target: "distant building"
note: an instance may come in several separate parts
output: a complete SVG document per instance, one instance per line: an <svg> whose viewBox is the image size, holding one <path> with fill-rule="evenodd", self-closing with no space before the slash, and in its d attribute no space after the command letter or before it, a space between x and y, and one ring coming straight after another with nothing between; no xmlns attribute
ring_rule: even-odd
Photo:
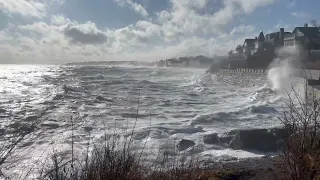
<svg viewBox="0 0 320 180"><path fill-rule="evenodd" d="M243 46L243 52L245 56L250 55L254 52L255 48L255 43L257 39L245 39Z"/></svg>
<svg viewBox="0 0 320 180"><path fill-rule="evenodd" d="M285 40L284 46L294 46L299 45L304 48L311 50L312 49L320 49L320 29L317 27L308 27L308 23L307 25L306 23L304 27L296 27L291 34L285 35L284 42Z"/></svg>
<svg viewBox="0 0 320 180"><path fill-rule="evenodd" d="M299 46L301 50L297 52L305 58L307 59L311 57L311 50L320 50L320 29L316 27L308 27L308 24L305 24L304 27L297 27L291 32L284 32L284 28L280 28L280 32L275 32L265 35L264 35L263 31L260 31L259 36L254 39L245 39L243 46L244 52L244 56L247 57L250 55L252 55L260 49L264 49L266 45L270 45L276 48L277 47Z"/></svg>
<svg viewBox="0 0 320 180"><path fill-rule="evenodd" d="M263 31L260 31L259 35L255 43L255 49L257 49L262 48L265 41L265 37L264 36Z"/></svg>

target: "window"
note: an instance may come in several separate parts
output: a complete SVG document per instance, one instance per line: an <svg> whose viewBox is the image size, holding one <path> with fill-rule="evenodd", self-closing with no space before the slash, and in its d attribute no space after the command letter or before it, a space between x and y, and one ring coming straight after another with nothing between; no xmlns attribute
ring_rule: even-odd
<svg viewBox="0 0 320 180"><path fill-rule="evenodd" d="M303 36L303 33L299 31L297 31L296 34L298 36Z"/></svg>
<svg viewBox="0 0 320 180"><path fill-rule="evenodd" d="M285 46L294 46L294 41L292 40L287 40L289 41L285 41Z"/></svg>

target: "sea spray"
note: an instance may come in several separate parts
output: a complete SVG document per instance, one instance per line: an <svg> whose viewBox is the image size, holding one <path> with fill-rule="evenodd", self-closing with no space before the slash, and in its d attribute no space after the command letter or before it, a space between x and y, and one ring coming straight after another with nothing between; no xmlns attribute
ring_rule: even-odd
<svg viewBox="0 0 320 180"><path fill-rule="evenodd" d="M299 76L300 71L295 69L294 68L293 64L299 62L299 57L296 52L297 52L299 47L283 47L285 48L280 48L276 50L276 52L277 58L276 58L270 63L268 72L267 76L272 90L278 92L281 96L286 97L289 95L290 97L294 94L298 93L299 98L304 96L304 90L301 85L305 83L299 81L299 79L295 79L295 77Z"/></svg>

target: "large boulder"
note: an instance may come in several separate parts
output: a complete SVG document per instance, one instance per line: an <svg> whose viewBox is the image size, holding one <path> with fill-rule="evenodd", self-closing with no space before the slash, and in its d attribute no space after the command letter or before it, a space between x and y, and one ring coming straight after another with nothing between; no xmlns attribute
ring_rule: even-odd
<svg viewBox="0 0 320 180"><path fill-rule="evenodd" d="M241 150L243 146L242 142L238 133L237 135L233 137L230 141L228 145L229 145L230 148L237 150Z"/></svg>
<svg viewBox="0 0 320 180"><path fill-rule="evenodd" d="M210 134L204 135L203 139L204 143L209 144L217 144L221 143L220 138L217 133L212 133L214 134Z"/></svg>
<svg viewBox="0 0 320 180"><path fill-rule="evenodd" d="M181 151L183 151L189 148L190 147L194 146L195 144L195 142L191 140L182 139L178 144L177 147L178 145L178 150Z"/></svg>
<svg viewBox="0 0 320 180"><path fill-rule="evenodd" d="M277 141L277 137L271 133L271 132L266 129L252 129L254 130L244 131L239 131L240 138L242 143L242 149L255 150L264 152L268 152L277 151L278 149Z"/></svg>
<svg viewBox="0 0 320 180"><path fill-rule="evenodd" d="M230 143L232 139L237 136L239 130L233 130L229 132L222 135L222 137L220 137L221 142L228 144Z"/></svg>
<svg viewBox="0 0 320 180"><path fill-rule="evenodd" d="M221 142L227 143L228 144L230 148L238 150L240 149L245 150L247 150L265 152L274 152L279 150L279 141L285 137L285 130L283 129L279 129L276 128L272 129L257 129L241 130L237 130L229 131L231 132L225 134L220 138Z"/></svg>

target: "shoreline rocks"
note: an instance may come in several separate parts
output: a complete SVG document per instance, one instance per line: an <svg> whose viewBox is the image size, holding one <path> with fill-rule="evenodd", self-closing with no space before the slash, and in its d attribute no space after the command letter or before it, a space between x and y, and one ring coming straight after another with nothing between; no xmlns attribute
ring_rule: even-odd
<svg viewBox="0 0 320 180"><path fill-rule="evenodd" d="M195 144L195 142L191 140L183 139L181 140L180 141L177 146L179 151L183 151L189 148L190 147L194 146Z"/></svg>
<svg viewBox="0 0 320 180"><path fill-rule="evenodd" d="M277 152L281 144L281 140L285 138L286 132L285 134L285 129L277 128L270 129L245 129L233 130L229 132L224 134L220 138L217 133L206 135L202 138L205 144L212 144L223 145L229 148L236 150L258 151L261 152Z"/></svg>

